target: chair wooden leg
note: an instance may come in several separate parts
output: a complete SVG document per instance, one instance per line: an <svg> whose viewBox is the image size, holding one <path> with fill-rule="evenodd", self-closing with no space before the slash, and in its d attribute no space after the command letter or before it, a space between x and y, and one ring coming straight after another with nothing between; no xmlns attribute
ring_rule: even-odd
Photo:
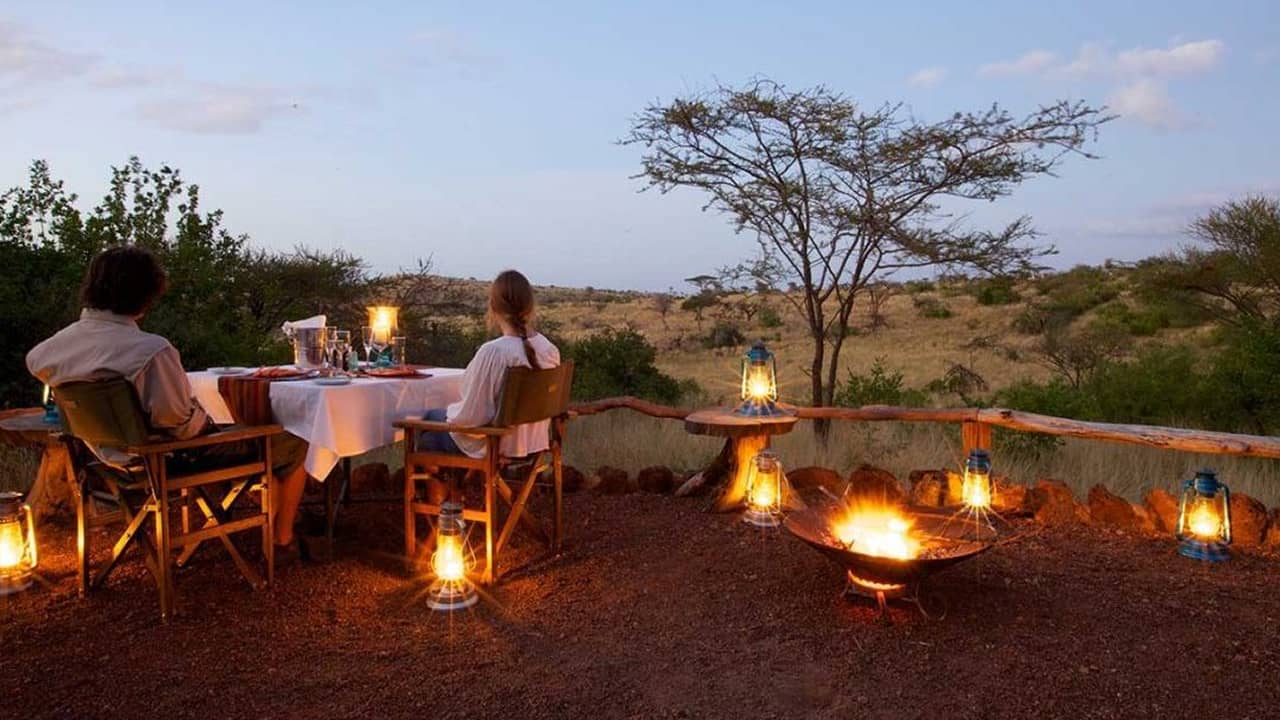
<svg viewBox="0 0 1280 720"><path fill-rule="evenodd" d="M563 540L563 467L561 445L557 442L552 446L553 466L554 518L553 522L552 547L554 552L561 552Z"/></svg>
<svg viewBox="0 0 1280 720"><path fill-rule="evenodd" d="M498 478L498 456L500 448L496 438L490 438L487 449L484 484L485 490L485 510L486 568L483 580L485 584L492 584L498 579L496 549L494 543L494 531L497 521L496 485Z"/></svg>
<svg viewBox="0 0 1280 720"><path fill-rule="evenodd" d="M416 445L416 431L409 430L405 439L404 484L403 488L404 510L404 544L406 561L410 563L414 562L416 550L416 515L413 509L415 483L414 474L414 467L410 461L410 457Z"/></svg>
<svg viewBox="0 0 1280 720"><path fill-rule="evenodd" d="M169 619L173 614L173 585L171 575L170 512L165 463L163 458L153 457L148 459L151 465L156 498L155 528L158 553L157 564L157 578L159 588L161 619Z"/></svg>
<svg viewBox="0 0 1280 720"><path fill-rule="evenodd" d="M264 518L264 524L262 530L262 550L264 557L266 576L266 585L271 586L274 581L274 551L275 547L274 538L275 519L274 514L273 499L276 483L273 467L273 456L270 438L262 438L262 452L264 459L264 471L260 495L260 508Z"/></svg>
<svg viewBox="0 0 1280 720"><path fill-rule="evenodd" d="M83 598L87 594L89 587L88 511L88 504L91 500L86 478L83 471L78 475L75 485L76 495L75 499L77 522L77 565L78 595Z"/></svg>

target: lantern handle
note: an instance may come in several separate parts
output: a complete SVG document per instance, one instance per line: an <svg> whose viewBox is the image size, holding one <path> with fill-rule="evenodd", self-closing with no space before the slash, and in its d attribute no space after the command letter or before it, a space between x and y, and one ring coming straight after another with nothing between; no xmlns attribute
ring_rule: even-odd
<svg viewBox="0 0 1280 720"><path fill-rule="evenodd" d="M1232 536L1230 510L1230 501L1231 495L1229 487L1225 485L1220 485L1223 492L1223 531L1224 540L1226 544L1231 544L1232 540Z"/></svg>

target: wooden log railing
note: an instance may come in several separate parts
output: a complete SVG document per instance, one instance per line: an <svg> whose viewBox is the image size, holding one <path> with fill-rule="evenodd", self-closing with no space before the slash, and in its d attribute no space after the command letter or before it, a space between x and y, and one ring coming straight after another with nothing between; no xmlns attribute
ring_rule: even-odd
<svg viewBox="0 0 1280 720"><path fill-rule="evenodd" d="M1184 452L1280 459L1280 437L1261 436L1145 425L1083 421L999 408L909 408L879 405L855 408L817 407L791 407L801 419L957 423L962 425L962 438L965 452L975 447L990 447L992 428L996 427L1023 432L1139 445ZM655 418L684 419L692 411L629 397L615 397L595 401L576 403L570 407L570 417L588 416L617 409L629 409Z"/></svg>

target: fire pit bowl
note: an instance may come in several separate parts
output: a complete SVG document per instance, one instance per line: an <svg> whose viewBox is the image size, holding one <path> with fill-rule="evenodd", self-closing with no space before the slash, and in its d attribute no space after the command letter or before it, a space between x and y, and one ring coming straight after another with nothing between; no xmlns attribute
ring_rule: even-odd
<svg viewBox="0 0 1280 720"><path fill-rule="evenodd" d="M791 513L785 519L785 527L795 536L838 563L848 571L850 587L854 591L883 601L886 597L902 597L929 575L985 552L992 544L973 538L980 537L982 531L991 532L986 525L968 516L921 508L902 508L897 511L911 522L911 535L920 541L920 549L916 557L902 558L867 554L852 550L834 536L833 520L841 511L838 507L808 508Z"/></svg>

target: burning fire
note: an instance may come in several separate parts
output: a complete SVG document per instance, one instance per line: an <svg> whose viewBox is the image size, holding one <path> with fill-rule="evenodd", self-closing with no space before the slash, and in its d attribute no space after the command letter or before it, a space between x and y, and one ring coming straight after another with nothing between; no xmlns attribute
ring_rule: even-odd
<svg viewBox="0 0 1280 720"><path fill-rule="evenodd" d="M966 507L985 510L991 508L991 494L989 485L985 477L970 477L966 474L962 489L962 501Z"/></svg>
<svg viewBox="0 0 1280 720"><path fill-rule="evenodd" d="M0 570L10 570L17 567L22 561L25 549L21 526L17 521L10 522L0 522Z"/></svg>
<svg viewBox="0 0 1280 720"><path fill-rule="evenodd" d="M770 381L766 374L761 372L753 372L750 377L748 383L748 394L750 398L760 400L769 399L772 395L773 391Z"/></svg>
<svg viewBox="0 0 1280 720"><path fill-rule="evenodd" d="M920 553L920 542L910 533L912 523L898 511L889 507L850 507L842 517L833 523L833 533L837 540L852 550L867 555L899 559L913 559Z"/></svg>
<svg viewBox="0 0 1280 720"><path fill-rule="evenodd" d="M466 562L460 537L444 535L440 537L437 547L431 558L432 571L439 580L446 582L456 582L464 580L466 575Z"/></svg>
<svg viewBox="0 0 1280 720"><path fill-rule="evenodd" d="M1207 504L1200 503L1196 505L1189 518L1188 525L1193 535L1200 539L1211 540L1217 539L1220 533L1221 523L1215 509Z"/></svg>

